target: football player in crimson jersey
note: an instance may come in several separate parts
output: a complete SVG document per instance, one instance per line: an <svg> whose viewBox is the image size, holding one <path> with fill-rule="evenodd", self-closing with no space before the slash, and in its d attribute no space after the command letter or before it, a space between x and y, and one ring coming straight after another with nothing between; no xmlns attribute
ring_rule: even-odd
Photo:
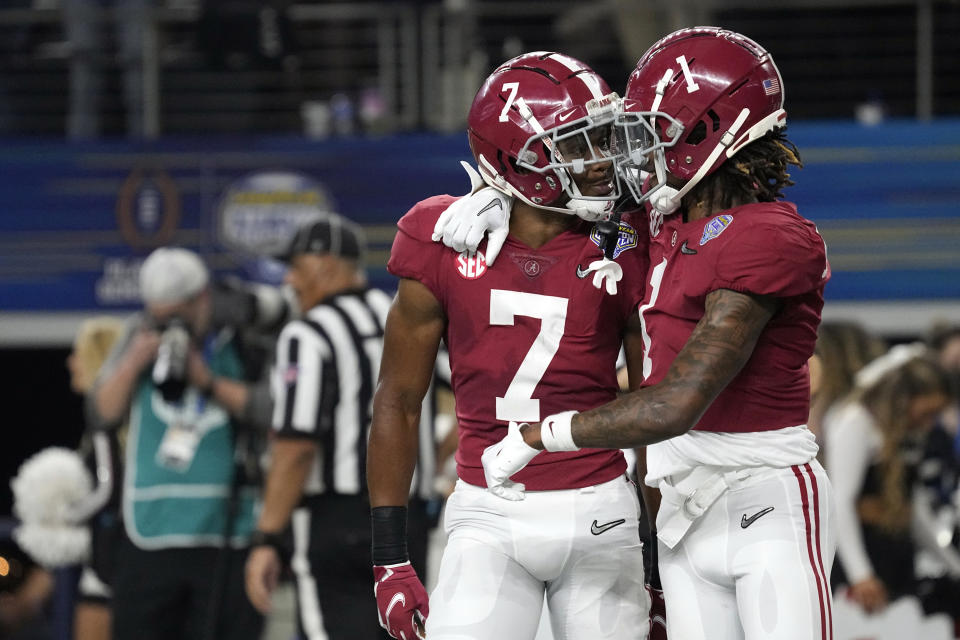
<svg viewBox="0 0 960 640"><path fill-rule="evenodd" d="M784 135L783 82L769 52L744 36L710 26L677 31L650 47L629 79L620 123L623 134L618 166L634 193L650 203L650 260L645 301L639 308L646 348L643 359L643 387L603 407L573 415L567 412L521 428L524 444L514 439L495 445L500 455L483 457L489 483L503 483L530 458L530 447L559 453L585 447L625 447L647 445L647 484L660 488L662 500L657 517L659 566L666 602L668 636L685 640L750 638L824 640L832 637L830 574L835 548L831 486L816 458L817 446L806 424L809 405L808 360L813 351L829 270L825 247L814 225L799 215L794 204L780 201L782 188L791 184L787 168L800 163L797 150Z"/></svg>
<svg viewBox="0 0 960 640"><path fill-rule="evenodd" d="M369 441L367 470L372 510L375 592L382 623L394 637L422 637L424 618L430 640L477 638L533 639L537 629L545 595L556 639L602 638L632 640L646 637L648 600L644 587L636 489L625 477L626 464L620 450L589 449L541 456L517 477L527 490L525 503L503 501L487 491L480 454L509 431L519 439L518 421L537 421L553 413L594 408L617 397L616 359L643 292L643 278L618 281L619 270L643 274L647 263L646 239L625 218L603 244L595 222L607 216L618 193L608 146L618 98L597 74L574 58L538 51L505 62L483 83L470 109L468 138L485 183L490 207L510 207L509 229L495 266L487 265L483 245L475 255L459 253L431 240L439 216L458 199L439 195L419 203L401 219L387 268L402 279L386 324L385 343ZM418 413L441 338L448 345L460 438L456 459L459 481L446 506L445 527L449 536L441 564L438 584L429 601L405 554L404 513L417 447L432 444L417 442ZM626 344L630 353L640 352L639 333Z"/></svg>

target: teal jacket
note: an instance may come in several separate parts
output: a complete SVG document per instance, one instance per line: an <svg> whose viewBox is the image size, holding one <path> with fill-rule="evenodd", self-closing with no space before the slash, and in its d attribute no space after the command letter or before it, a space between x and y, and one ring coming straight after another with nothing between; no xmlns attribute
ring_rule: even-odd
<svg viewBox="0 0 960 640"><path fill-rule="evenodd" d="M179 404L165 401L153 383L148 369L138 381L131 403L129 429L126 445L126 468L123 492L123 517L127 533L134 544L143 549L179 547L221 546L226 535L233 547L244 547L254 526L256 490L252 487L242 487L239 492L231 530L227 532L229 498L236 471L234 460L235 425L224 408L202 396L198 390L189 387ZM227 337L208 339L204 355L214 375L235 379L242 379L242 367L234 342ZM188 451L173 462L164 454L177 442L176 451Z"/></svg>

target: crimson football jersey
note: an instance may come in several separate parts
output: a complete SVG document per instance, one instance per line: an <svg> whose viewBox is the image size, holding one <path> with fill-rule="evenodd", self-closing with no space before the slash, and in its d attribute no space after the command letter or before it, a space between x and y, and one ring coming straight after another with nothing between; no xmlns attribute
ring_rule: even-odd
<svg viewBox="0 0 960 640"><path fill-rule="evenodd" d="M616 362L627 321L642 299L647 262L646 234L638 234L627 219L621 223L615 260L623 266L624 276L614 297L592 285L593 274L583 273L592 261L602 258L593 224L581 221L538 249L529 248L509 235L494 266L488 268L483 257L483 244L474 259L430 240L438 216L456 199L450 196L435 196L416 205L400 220L387 268L392 274L424 283L442 305L447 319L444 338L448 348L459 429L459 444L456 456L459 477L472 485L486 486L480 457L485 448L504 438L508 421L535 422L563 410L589 410L615 399L617 391ZM585 487L611 480L625 471L626 466L620 450L585 449L574 452L542 453L513 478L534 491Z"/></svg>
<svg viewBox="0 0 960 640"><path fill-rule="evenodd" d="M718 432L756 432L806 424L809 410L809 378L807 362L813 352L823 303L823 288L830 275L825 245L814 224L799 215L794 204L784 202L746 204L705 219L684 223L680 215L667 217L658 233L651 238L648 289L640 313L648 348L644 358L644 387L661 381L704 313L706 295L715 290L724 289L778 298L781 306L764 329L746 365L718 396L694 428Z"/></svg>

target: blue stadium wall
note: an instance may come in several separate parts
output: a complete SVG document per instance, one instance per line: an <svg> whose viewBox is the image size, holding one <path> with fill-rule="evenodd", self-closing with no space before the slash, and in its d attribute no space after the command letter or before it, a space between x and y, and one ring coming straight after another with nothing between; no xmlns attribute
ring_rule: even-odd
<svg viewBox="0 0 960 640"><path fill-rule="evenodd" d="M418 200L437 193L463 194L468 182L457 161L470 158L464 135L443 136L422 134L382 138L312 141L296 138L167 139L146 145L119 141L74 144L46 141L6 140L0 148L0 340L4 315L28 313L118 311L135 307L133 292L123 288L125 266L135 266L158 241L188 246L202 253L220 272L243 272L250 263L223 239L221 202L226 188L245 176L264 170L294 171L319 181L331 197L331 207L365 226L371 243L370 270L373 283L391 290L396 283L384 268L397 219ZM828 306L835 303L908 304L912 301L960 301L960 120L929 123L892 122L869 128L847 123L791 124L789 135L799 145L806 167L794 173L798 184L786 192L805 216L817 222L827 242L834 275L827 289ZM145 212L137 194L144 180L152 181L159 195Z"/></svg>

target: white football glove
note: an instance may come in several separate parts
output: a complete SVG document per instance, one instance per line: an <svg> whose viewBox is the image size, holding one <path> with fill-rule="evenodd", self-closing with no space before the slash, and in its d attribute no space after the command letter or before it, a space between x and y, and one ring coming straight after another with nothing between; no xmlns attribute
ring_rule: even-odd
<svg viewBox="0 0 960 640"><path fill-rule="evenodd" d="M481 177L468 162L460 161L471 180L471 192L452 203L440 216L435 226L432 236L432 241L439 241L458 252L468 251L473 256L486 234L488 241L484 257L487 265L492 266L508 234L510 209L512 205L511 197L491 187L485 186Z"/></svg>
<svg viewBox="0 0 960 640"><path fill-rule="evenodd" d="M608 294L613 295L617 294L617 283L622 279L623 275L622 267L617 263L604 257L604 259L593 261L585 271L585 273L593 272L593 284L595 288L599 289L605 284L606 290Z"/></svg>
<svg viewBox="0 0 960 640"><path fill-rule="evenodd" d="M520 432L521 424L511 421L508 426L508 433L501 441L486 448L481 457L486 482L489 491L501 498L512 501L519 501L524 499L525 485L508 479L525 467L540 451L526 444Z"/></svg>

